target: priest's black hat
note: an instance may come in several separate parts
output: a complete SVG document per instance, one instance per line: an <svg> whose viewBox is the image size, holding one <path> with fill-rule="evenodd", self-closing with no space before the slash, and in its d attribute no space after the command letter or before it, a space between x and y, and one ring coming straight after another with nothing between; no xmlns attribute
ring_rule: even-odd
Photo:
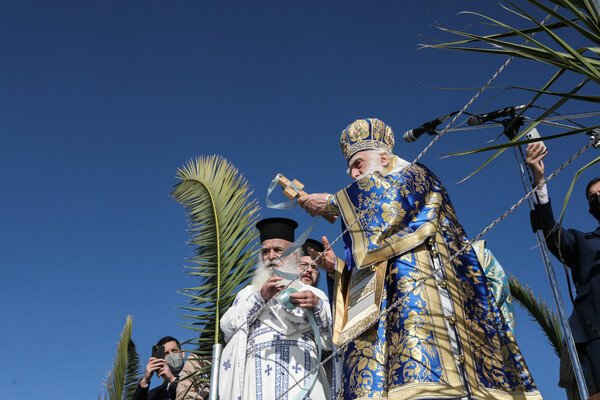
<svg viewBox="0 0 600 400"><path fill-rule="evenodd" d="M310 254L308 250L308 248L312 248L314 250L318 252L322 252L324 251L324 247L322 243L314 239L308 238L302 246L305 255L310 256Z"/></svg>
<svg viewBox="0 0 600 400"><path fill-rule="evenodd" d="M270 239L282 239L293 243L295 239L294 231L298 226L296 221L286 218L267 218L260 221L256 224L256 228L260 231L260 238L261 242Z"/></svg>

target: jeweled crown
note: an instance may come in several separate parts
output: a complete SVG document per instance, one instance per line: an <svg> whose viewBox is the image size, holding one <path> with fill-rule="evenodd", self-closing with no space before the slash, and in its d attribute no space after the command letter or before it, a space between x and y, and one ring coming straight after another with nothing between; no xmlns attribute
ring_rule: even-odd
<svg viewBox="0 0 600 400"><path fill-rule="evenodd" d="M394 137L392 129L379 119L371 118L366 119L361 119L357 120L348 126L342 133L340 140L340 144L343 154L347 161L356 153L363 150L384 149L392 153L394 145Z"/></svg>

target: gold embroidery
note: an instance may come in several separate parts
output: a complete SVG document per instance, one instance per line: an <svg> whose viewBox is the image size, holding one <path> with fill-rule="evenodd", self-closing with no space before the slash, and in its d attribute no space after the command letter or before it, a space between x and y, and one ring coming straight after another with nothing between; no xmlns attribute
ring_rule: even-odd
<svg viewBox="0 0 600 400"><path fill-rule="evenodd" d="M359 291L351 295L349 302L349 307L353 307L354 306L361 300L367 296L371 293L373 293L375 289L375 282L376 281L372 280L363 288Z"/></svg>

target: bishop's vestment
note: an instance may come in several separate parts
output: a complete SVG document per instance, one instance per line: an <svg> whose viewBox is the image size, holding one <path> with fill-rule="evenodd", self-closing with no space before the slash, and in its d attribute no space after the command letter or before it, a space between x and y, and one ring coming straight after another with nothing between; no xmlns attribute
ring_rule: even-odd
<svg viewBox="0 0 600 400"><path fill-rule="evenodd" d="M487 285L486 279L472 247L447 264L448 259L468 242L444 187L437 177L422 165L401 169L396 168L401 159L394 157L387 176L376 172L360 179L329 198L328 213L341 215L344 233L345 263L338 263L335 274L334 341L337 345L349 344L344 354L340 398L345 399L504 399L542 399L517 345ZM380 313L394 303L394 308L388 313Z"/></svg>

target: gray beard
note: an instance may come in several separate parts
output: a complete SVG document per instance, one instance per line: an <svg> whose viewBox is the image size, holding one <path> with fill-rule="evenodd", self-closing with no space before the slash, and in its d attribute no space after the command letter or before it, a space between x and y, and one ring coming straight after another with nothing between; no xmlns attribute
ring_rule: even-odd
<svg viewBox="0 0 600 400"><path fill-rule="evenodd" d="M299 273L297 266L297 252L294 252L284 259L282 260L276 260L264 262L259 254L256 265L253 279L252 280L252 286L253 292L260 291L265 282L275 275L272 268L276 268L281 271L298 275ZM292 286L298 286L297 284L300 280L296 280ZM282 284L286 285L289 281L282 280Z"/></svg>
<svg viewBox="0 0 600 400"><path fill-rule="evenodd" d="M379 173L383 174L384 168L379 160L375 159L369 159L365 167L365 172L357 177L354 181L357 181L375 172L379 172Z"/></svg>

